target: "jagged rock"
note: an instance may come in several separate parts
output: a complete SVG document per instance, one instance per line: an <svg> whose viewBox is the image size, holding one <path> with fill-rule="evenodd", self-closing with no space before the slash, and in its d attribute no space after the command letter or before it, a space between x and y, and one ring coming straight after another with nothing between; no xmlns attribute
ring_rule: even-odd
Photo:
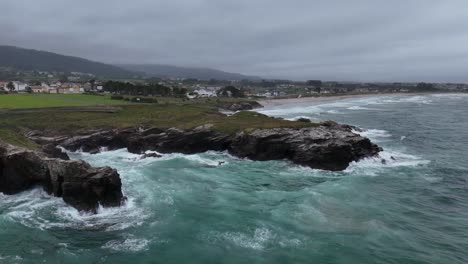
<svg viewBox="0 0 468 264"><path fill-rule="evenodd" d="M52 158L56 158L64 160L70 160L70 159L67 153L65 152L60 148L53 144L47 144L43 146L42 146L41 150L47 157Z"/></svg>
<svg viewBox="0 0 468 264"><path fill-rule="evenodd" d="M243 132L232 135L225 134L218 132L209 124L189 130L184 130L173 128L164 130L155 128L143 130L132 129L103 131L88 136L76 137L60 142L61 146L71 150L81 149L85 151L93 151L102 147L106 147L110 149L127 148L131 153L142 154L146 151L157 151L163 153L171 153L175 152L189 154L204 152L209 150L220 151L228 150L232 154L239 157L244 157L256 160L275 160L288 159L295 163L313 168L336 171L346 169L351 162L376 155L382 150L377 145L373 144L370 140L355 133L358 128L347 125L342 125L332 121L326 121L314 127L296 129L292 128L258 129L248 133Z"/></svg>
<svg viewBox="0 0 468 264"><path fill-rule="evenodd" d="M256 130L250 133L238 133L230 147L229 152L236 156L249 158L255 160L274 160L287 159L292 161L297 164L308 166L312 168L336 171L346 169L351 162L360 160L360 159L377 155L382 150L378 146L374 144L368 139L360 136L352 132L350 127L340 125L335 123L333 129L330 128L331 123L325 123L316 127L297 129L286 128L268 129L262 129Z"/></svg>
<svg viewBox="0 0 468 264"><path fill-rule="evenodd" d="M250 110L258 108L262 108L264 106L259 103L255 101L250 101L246 102L239 102L230 104L222 107L224 109L235 112L237 111L241 111Z"/></svg>
<svg viewBox="0 0 468 264"><path fill-rule="evenodd" d="M156 153L148 153L143 155L140 157L140 161L141 159L152 158L161 158L162 156Z"/></svg>
<svg viewBox="0 0 468 264"><path fill-rule="evenodd" d="M99 205L106 207L121 205L124 199L121 190L121 181L118 172L110 167L94 168L84 161L69 161L58 159L44 157L43 153L28 150L10 145L6 143L0 142L0 192L7 194L15 194L27 190L36 186L42 186L48 193L58 197L62 197L66 203L70 204L80 211L96 212Z"/></svg>
<svg viewBox="0 0 468 264"><path fill-rule="evenodd" d="M295 120L299 122L303 122L310 123L311 121L311 120L307 118L298 118L300 119Z"/></svg>
<svg viewBox="0 0 468 264"><path fill-rule="evenodd" d="M215 132L214 130L202 126L191 130L184 130L173 128L168 129L163 133L139 137L138 135L134 135L129 141L127 147L130 152L135 153L142 153L148 150L157 151L163 153L169 153L176 152L186 154L191 154L205 152L209 150L220 151L226 150L228 148L230 141L230 136Z"/></svg>

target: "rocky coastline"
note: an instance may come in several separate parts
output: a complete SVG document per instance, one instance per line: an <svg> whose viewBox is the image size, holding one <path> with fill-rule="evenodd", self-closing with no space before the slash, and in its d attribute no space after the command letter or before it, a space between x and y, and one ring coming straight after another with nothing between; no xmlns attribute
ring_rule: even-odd
<svg viewBox="0 0 468 264"><path fill-rule="evenodd" d="M30 134L30 138L39 144L47 146L48 154L58 158L61 154L49 146L60 146L70 151L82 151L94 154L100 152L102 148L113 150L125 148L131 153L143 154L147 151L156 151L162 153L174 153L193 154L208 151L227 151L234 156L262 161L271 160L289 160L297 164L323 170L338 171L346 169L350 163L361 159L378 155L382 149L366 138L354 133L355 127L339 124L332 121L328 121L310 127L302 128L289 128L255 129L249 132L244 131L233 134L227 134L214 130L213 125L208 124L187 130L175 128L164 129L158 128L135 128L104 130L81 136L67 137L44 137L40 133Z"/></svg>
<svg viewBox="0 0 468 264"><path fill-rule="evenodd" d="M226 151L235 156L259 161L276 160L288 160L294 163L316 169L338 171L346 169L350 163L364 158L376 156L382 149L368 139L354 132L354 127L327 121L310 127L298 128L253 129L232 134L222 133L209 124L186 130L175 128L131 128L94 131L77 136L57 136L51 137L38 132L30 132L27 137L42 146L41 151L31 151L0 142L0 192L7 194L14 194L40 185L49 194L63 198L65 202L81 211L96 212L99 206L109 207L121 205L125 199L121 190L121 182L118 172L109 167L94 168L84 161L70 161L67 154L61 148L71 151L81 151L98 154L102 149L113 150L125 148L132 153L141 154L142 158L151 157L158 157L158 155L144 155L148 151L156 151L160 153L174 153L193 154L208 151Z"/></svg>
<svg viewBox="0 0 468 264"><path fill-rule="evenodd" d="M62 197L64 201L80 211L84 211L96 213L99 206L108 207L120 206L125 200L121 190L121 181L119 175L116 170L109 167L94 168L84 161L76 161L66 160L59 158L50 158L42 152L28 150L5 143L0 142L0 192L9 195L15 194L36 187L42 187L48 194L58 197Z"/></svg>

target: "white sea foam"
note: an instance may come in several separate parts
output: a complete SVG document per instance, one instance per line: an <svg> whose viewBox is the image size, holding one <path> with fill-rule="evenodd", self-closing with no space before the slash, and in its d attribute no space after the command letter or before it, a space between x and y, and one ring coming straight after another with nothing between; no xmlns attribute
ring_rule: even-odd
<svg viewBox="0 0 468 264"><path fill-rule="evenodd" d="M103 245L102 248L107 249L109 249L113 251L136 252L147 250L149 245L150 241L146 239L128 238L121 240L112 240Z"/></svg>
<svg viewBox="0 0 468 264"><path fill-rule="evenodd" d="M226 232L216 235L223 240L234 244L240 247L249 248L257 250L263 250L267 244L267 243L271 241L275 236L269 229L265 228L256 228L253 235L249 235L244 233L238 232Z"/></svg>
<svg viewBox="0 0 468 264"><path fill-rule="evenodd" d="M56 214L62 221L62 223L57 223L57 225L65 227L72 227L76 229L104 229L110 231L121 230L128 229L128 228L142 225L146 219L150 217L150 214L146 212L141 208L137 207L132 198L129 198L127 202L123 206L108 208L99 207L97 214L83 213L69 206L62 206L57 209Z"/></svg>
<svg viewBox="0 0 468 264"><path fill-rule="evenodd" d="M384 150L376 157L371 157L363 159L357 162L352 162L345 172L354 172L359 171L365 174L375 174L375 169L379 170L391 167L415 167L429 164L430 161L421 158L417 156L406 154L401 152L388 150Z"/></svg>
<svg viewBox="0 0 468 264"><path fill-rule="evenodd" d="M380 142L389 140L392 136L388 131L379 129L362 129L364 130L360 131L353 130L353 132L362 136L370 139L375 142Z"/></svg>
<svg viewBox="0 0 468 264"><path fill-rule="evenodd" d="M295 121L296 121L302 118L304 119L317 120L318 120L317 118L305 115L301 115L299 116L292 117L290 118L286 118L286 120Z"/></svg>
<svg viewBox="0 0 468 264"><path fill-rule="evenodd" d="M18 222L25 226L45 230L53 228L69 228L85 230L90 229L121 230L140 225L150 216L140 208L136 206L131 198L122 207L108 208L104 208L100 207L97 214L83 213L66 204L61 198L54 197L49 195L41 189L39 188L14 195L6 196L2 203L10 206L4 216L11 221Z"/></svg>
<svg viewBox="0 0 468 264"><path fill-rule="evenodd" d="M349 110L373 110L373 109L361 106L352 106L347 108Z"/></svg>
<svg viewBox="0 0 468 264"><path fill-rule="evenodd" d="M288 116L292 115L309 114L318 114L325 111L323 109L317 105L311 106L305 105L301 105L303 106L298 106L290 107L290 106L278 108L264 109L260 109L256 111L258 112L266 115L275 116Z"/></svg>

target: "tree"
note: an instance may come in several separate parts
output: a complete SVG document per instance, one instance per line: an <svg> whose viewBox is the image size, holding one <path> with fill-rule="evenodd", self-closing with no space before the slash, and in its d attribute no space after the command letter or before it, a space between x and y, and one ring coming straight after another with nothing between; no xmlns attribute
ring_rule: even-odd
<svg viewBox="0 0 468 264"><path fill-rule="evenodd" d="M173 90L173 95L177 97L181 97L185 96L188 91L186 88L184 88L174 87Z"/></svg>
<svg viewBox="0 0 468 264"><path fill-rule="evenodd" d="M245 97L245 95L243 91L233 86L226 86L218 91L217 94L218 96L227 97L234 97L236 98L241 97Z"/></svg>
<svg viewBox="0 0 468 264"><path fill-rule="evenodd" d="M31 87L29 86L27 86L25 90L26 90L27 93L33 93L33 91Z"/></svg>
<svg viewBox="0 0 468 264"><path fill-rule="evenodd" d="M91 86L91 90L94 91L96 88L96 84L95 86L96 82L95 79L91 79L93 80L89 80L89 82Z"/></svg>
<svg viewBox="0 0 468 264"><path fill-rule="evenodd" d="M10 81L7 85L7 89L11 92L15 90L15 85L11 82Z"/></svg>
<svg viewBox="0 0 468 264"><path fill-rule="evenodd" d="M434 88L432 83L428 83L420 82L422 83L418 83L417 88L418 90L423 91L433 90Z"/></svg>
<svg viewBox="0 0 468 264"><path fill-rule="evenodd" d="M313 86L317 92L318 93L322 92L321 91L322 81L320 80L308 80L306 83L306 85L311 86Z"/></svg>

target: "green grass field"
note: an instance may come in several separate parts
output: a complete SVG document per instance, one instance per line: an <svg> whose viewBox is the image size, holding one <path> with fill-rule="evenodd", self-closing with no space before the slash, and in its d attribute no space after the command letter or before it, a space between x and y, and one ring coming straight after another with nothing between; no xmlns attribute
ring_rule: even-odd
<svg viewBox="0 0 468 264"><path fill-rule="evenodd" d="M109 96L101 96L77 94L13 94L11 95L0 95L0 109L15 109L61 107L91 106L110 105L121 105L126 103L125 101L115 100L111 100Z"/></svg>

